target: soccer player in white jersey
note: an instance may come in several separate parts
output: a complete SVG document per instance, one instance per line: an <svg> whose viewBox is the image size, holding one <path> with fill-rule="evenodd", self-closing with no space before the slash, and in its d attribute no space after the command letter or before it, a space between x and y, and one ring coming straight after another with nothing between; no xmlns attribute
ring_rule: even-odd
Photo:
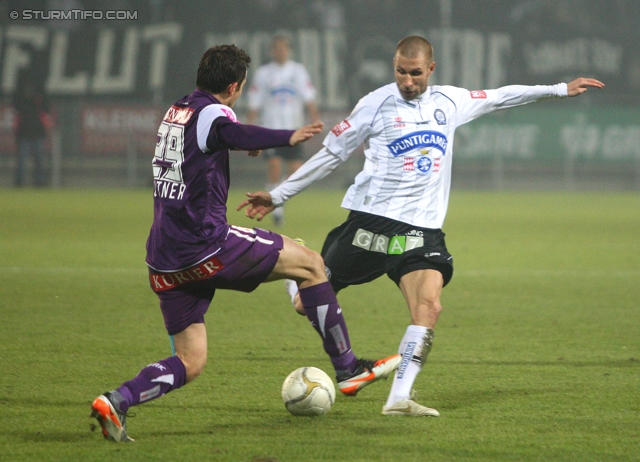
<svg viewBox="0 0 640 462"><path fill-rule="evenodd" d="M347 286L371 281L385 273L400 287L410 311L411 321L398 349L403 358L397 370L388 399L382 410L383 415L438 416L438 411L416 403L411 397L413 383L424 365L433 342L435 326L442 309L440 298L443 287L450 281L453 271L452 257L447 251L442 230L447 208L450 189L454 132L457 127L487 113L544 99L581 95L589 87L602 88L605 84L595 79L579 78L571 82L548 86L530 86L512 85L490 90L469 90L448 86L428 86L429 79L435 68L432 46L423 37L411 36L398 42L393 61L396 82L382 87L362 98L348 117L334 127L324 140L324 147L281 185L270 192L249 193L248 198L238 208L247 206L246 215L258 220L312 183L323 178L345 160L360 144L365 143L365 165L346 194L341 206L351 211L346 222L329 233L322 250L331 284L336 292Z"/></svg>
<svg viewBox="0 0 640 462"><path fill-rule="evenodd" d="M248 123L253 124L260 116L260 125L274 129L293 129L305 124L305 109L312 122L319 121L319 114L315 103L316 91L306 68L300 63L291 60L291 47L288 38L283 35L276 35L273 40L271 51L273 60L257 69L248 93L249 103ZM287 176L295 172L303 163L303 151L301 145L291 148L277 148L265 150L263 155L267 161L267 190L273 189L281 182L283 173L283 159L287 165ZM281 206L273 214L275 225L281 225L284 219L284 210Z"/></svg>

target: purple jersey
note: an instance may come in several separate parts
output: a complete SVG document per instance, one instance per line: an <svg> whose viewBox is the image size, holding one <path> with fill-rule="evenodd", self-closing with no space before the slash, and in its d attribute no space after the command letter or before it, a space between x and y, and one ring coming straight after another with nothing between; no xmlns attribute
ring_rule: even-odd
<svg viewBox="0 0 640 462"><path fill-rule="evenodd" d="M293 130L271 130L256 126L239 124L232 109L222 104L211 94L201 90L196 90L191 94L181 99L169 108L158 130L157 143L153 162L154 184L154 220L147 243L147 264L157 271L177 271L199 263L217 252L220 243L226 239L229 228L226 218L226 204L230 182L229 175L229 149L237 149L247 151L288 145Z"/></svg>

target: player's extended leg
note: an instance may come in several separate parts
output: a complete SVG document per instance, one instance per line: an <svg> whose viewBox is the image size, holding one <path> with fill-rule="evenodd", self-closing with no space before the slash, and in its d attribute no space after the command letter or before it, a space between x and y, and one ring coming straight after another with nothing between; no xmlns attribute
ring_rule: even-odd
<svg viewBox="0 0 640 462"><path fill-rule="evenodd" d="M200 375L206 364L207 358L207 337L205 323L195 323L190 325L187 329L173 336L176 354L181 360L184 365L186 374L186 383L193 381Z"/></svg>
<svg viewBox="0 0 640 462"><path fill-rule="evenodd" d="M285 288L290 297L292 305L297 313L302 316L306 316L304 308L300 299L298 286L296 281L289 279L285 279ZM305 246L305 241L300 238L294 238L293 240L300 245ZM325 273L327 271L325 266Z"/></svg>
<svg viewBox="0 0 640 462"><path fill-rule="evenodd" d="M440 297L443 285L443 276L438 270L424 269L408 273L401 278L399 286L404 296L410 311L412 323L407 329L399 347L399 353L402 357L401 363L397 370L389 397L381 413L387 415L430 416L439 416L438 411L420 405L411 399L411 392L414 381L425 363L431 347L434 336L434 329L442 309L440 302Z"/></svg>
<svg viewBox="0 0 640 462"><path fill-rule="evenodd" d="M103 435L110 440L118 442L134 441L126 433L126 415L130 407L152 400L180 387L200 376L207 359L207 340L205 327L204 323L194 323L181 332L174 335L174 343L176 355L151 364L142 369L136 377L122 384L119 388L103 394L96 398L92 405L92 416L96 418L101 426Z"/></svg>
<svg viewBox="0 0 640 462"><path fill-rule="evenodd" d="M267 281L282 279L291 279L297 282L299 289L299 295L307 317L322 338L325 352L329 355L335 370L339 388L343 394L354 395L365 386L381 378L385 378L396 369L400 361L399 355L376 361L357 359L351 348L347 327L335 294L326 276L323 259L319 254L283 236L284 245L277 263Z"/></svg>
<svg viewBox="0 0 640 462"><path fill-rule="evenodd" d="M280 253L280 257L267 281L279 279L290 279L297 282L301 299L307 316L323 339L324 350L329 354L337 374L354 369L357 359L352 351L345 322L333 291L326 277L323 260L319 254L283 236L284 247Z"/></svg>

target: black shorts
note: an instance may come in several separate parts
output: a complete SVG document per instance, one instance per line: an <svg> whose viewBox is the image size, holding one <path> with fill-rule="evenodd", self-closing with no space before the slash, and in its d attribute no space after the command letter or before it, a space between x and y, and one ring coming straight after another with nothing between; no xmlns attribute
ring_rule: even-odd
<svg viewBox="0 0 640 462"><path fill-rule="evenodd" d="M299 143L298 145L291 147L280 147L268 149L264 151L262 155L266 159L270 159L274 157L281 157L283 160L288 161L303 160L303 152L302 147Z"/></svg>
<svg viewBox="0 0 640 462"><path fill-rule="evenodd" d="M336 292L346 287L369 282L385 274L398 285L402 276L414 271L424 269L433 269L442 273L445 285L451 280L453 272L453 258L447 251L444 238L445 234L439 229L422 228L387 218L362 212L351 211L346 222L331 231L326 239L321 253L324 259L330 281Z"/></svg>

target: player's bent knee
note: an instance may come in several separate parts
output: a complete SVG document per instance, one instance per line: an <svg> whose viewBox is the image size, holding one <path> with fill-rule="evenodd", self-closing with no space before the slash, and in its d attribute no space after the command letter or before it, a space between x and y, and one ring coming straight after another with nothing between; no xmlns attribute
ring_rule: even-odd
<svg viewBox="0 0 640 462"><path fill-rule="evenodd" d="M312 250L312 254L310 258L310 264L312 265L313 269L320 272L324 274L325 272L325 266L323 257L318 253Z"/></svg>
<svg viewBox="0 0 640 462"><path fill-rule="evenodd" d="M433 300L431 301L427 301L426 305L427 305L429 311L431 312L439 315L442 311L443 308L439 301L440 300Z"/></svg>
<svg viewBox="0 0 640 462"><path fill-rule="evenodd" d="M195 363L197 364L190 363L189 365L185 364L185 368L187 373L186 376L186 383L190 382L194 380L201 375L205 365L205 363Z"/></svg>
<svg viewBox="0 0 640 462"><path fill-rule="evenodd" d="M327 279L324 260L320 254L316 252L312 252L312 254L309 259L309 263L310 265L309 269L313 275L314 279L323 281Z"/></svg>
<svg viewBox="0 0 640 462"><path fill-rule="evenodd" d="M424 312L431 313L439 316L443 309L439 299L424 299L419 302L418 307L419 307L419 311Z"/></svg>
<svg viewBox="0 0 640 462"><path fill-rule="evenodd" d="M194 380L199 377L203 370L206 364L206 355L182 355L178 354L183 363L185 367L186 375L186 382L188 383Z"/></svg>

